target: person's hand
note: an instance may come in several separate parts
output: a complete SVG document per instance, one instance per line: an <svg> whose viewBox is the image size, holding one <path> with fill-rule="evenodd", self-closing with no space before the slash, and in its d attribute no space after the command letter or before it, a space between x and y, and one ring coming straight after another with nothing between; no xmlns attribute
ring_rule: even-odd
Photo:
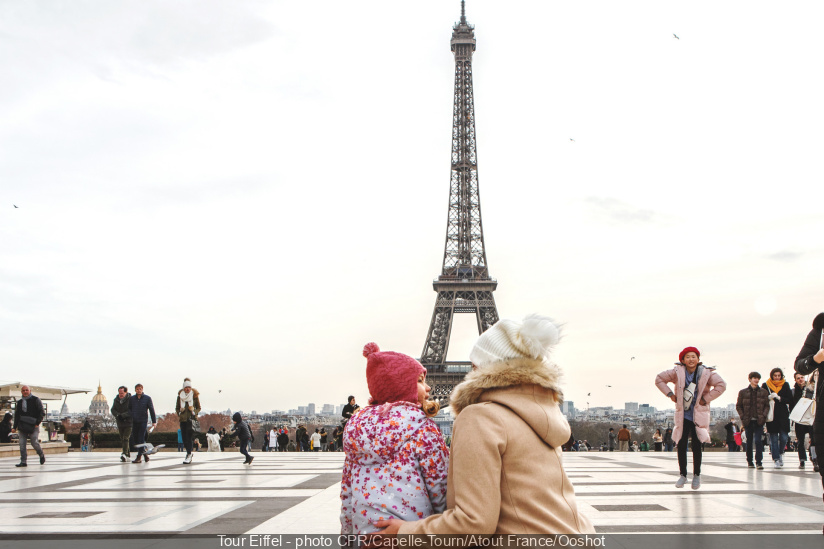
<svg viewBox="0 0 824 549"><path fill-rule="evenodd" d="M707 405L707 404L703 398L702 396L699 400L699 404L702 405Z"/></svg>
<svg viewBox="0 0 824 549"><path fill-rule="evenodd" d="M677 402L676 396L673 394L671 394L670 397L669 397L672 402Z"/></svg>
<svg viewBox="0 0 824 549"><path fill-rule="evenodd" d="M17 432L17 431L16 429L12 429L11 432L13 434Z"/></svg>
<svg viewBox="0 0 824 549"><path fill-rule="evenodd" d="M152 423L152 429L154 429L156 427L157 423L155 422L156 423Z"/></svg>
<svg viewBox="0 0 824 549"><path fill-rule="evenodd" d="M383 535L392 536L397 535L400 528L404 523L401 519L391 518L389 519L383 519L373 522L373 525L379 528L383 528L384 529L375 533Z"/></svg>
<svg viewBox="0 0 824 549"><path fill-rule="evenodd" d="M770 393L768 396L769 399L773 400L779 397L778 396L776 393Z"/></svg>
<svg viewBox="0 0 824 549"><path fill-rule="evenodd" d="M813 358L816 363L820 363L824 361L824 349L821 349L815 354Z"/></svg>
<svg viewBox="0 0 824 549"><path fill-rule="evenodd" d="M775 399L780 402L781 401L781 397L777 394L775 394Z"/></svg>

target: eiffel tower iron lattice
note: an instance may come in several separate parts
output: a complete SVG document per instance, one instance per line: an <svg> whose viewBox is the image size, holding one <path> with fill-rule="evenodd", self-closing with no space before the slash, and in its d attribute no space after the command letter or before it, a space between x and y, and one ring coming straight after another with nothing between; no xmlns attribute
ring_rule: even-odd
<svg viewBox="0 0 824 549"><path fill-rule="evenodd" d="M446 407L450 393L472 367L469 361L446 362L454 315L460 313L475 313L479 335L499 320L493 294L498 282L489 276L483 234L478 179L473 85L472 80L472 58L475 47L474 26L468 24L465 15L465 2L461 0L461 21L453 26L451 46L455 61L455 73L449 208L442 273L433 283L437 297L427 337L420 360L427 369L427 381L432 387L431 397Z"/></svg>

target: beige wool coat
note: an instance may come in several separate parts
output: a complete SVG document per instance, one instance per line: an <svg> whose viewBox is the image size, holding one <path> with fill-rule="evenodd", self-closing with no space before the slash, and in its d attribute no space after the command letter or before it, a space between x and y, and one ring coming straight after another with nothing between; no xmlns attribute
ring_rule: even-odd
<svg viewBox="0 0 824 549"><path fill-rule="evenodd" d="M543 361L531 359L514 359L472 371L454 391L450 402L456 416L447 480L447 511L419 521L404 523L398 534L578 534L595 533L589 520L579 512L573 487L564 470L561 446L570 438L570 428L559 407L562 396L558 383L560 375L556 365Z"/></svg>

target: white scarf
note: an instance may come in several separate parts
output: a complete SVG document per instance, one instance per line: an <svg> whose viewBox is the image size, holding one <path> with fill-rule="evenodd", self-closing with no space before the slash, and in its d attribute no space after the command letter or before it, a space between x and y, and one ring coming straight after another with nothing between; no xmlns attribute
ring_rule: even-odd
<svg viewBox="0 0 824 549"><path fill-rule="evenodd" d="M194 410L194 404L193 400L194 396L194 388L187 394L184 390L180 390L179 395L180 408L181 412L186 406L188 404L191 410Z"/></svg>

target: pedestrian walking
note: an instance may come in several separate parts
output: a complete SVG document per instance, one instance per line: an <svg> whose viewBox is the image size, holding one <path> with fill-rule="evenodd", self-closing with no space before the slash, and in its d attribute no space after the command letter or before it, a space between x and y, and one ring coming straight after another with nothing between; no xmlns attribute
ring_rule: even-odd
<svg viewBox="0 0 824 549"><path fill-rule="evenodd" d="M182 389L177 394L176 406L175 410L178 416L180 427L180 434L182 438L182 442L187 452L183 462L185 464L190 464L193 457L193 421L195 421L201 409L201 405L199 399L199 392L193 388L190 378L186 377L184 381Z"/></svg>
<svg viewBox="0 0 824 549"><path fill-rule="evenodd" d="M231 437L239 437L238 445L241 453L244 454L245 458L244 464L251 464L254 458L250 454L248 449L250 444L254 439L251 432L251 429L246 421L244 420L239 412L235 412L232 417L232 419L235 424L231 432Z"/></svg>
<svg viewBox="0 0 824 549"><path fill-rule="evenodd" d="M320 431L320 437L321 451L323 452L327 452L328 450L328 435L324 427L322 427Z"/></svg>
<svg viewBox="0 0 824 549"><path fill-rule="evenodd" d="M15 411L11 433L17 432L19 439L20 462L15 467L27 467L27 441L39 456L41 465L45 463L45 456L39 441L40 426L45 416L45 410L40 399L32 394L29 386L23 385L21 389L21 399L17 401Z"/></svg>
<svg viewBox="0 0 824 549"><path fill-rule="evenodd" d="M795 429L797 444L797 451L799 458L799 469L805 469L805 465L807 454L807 448L808 444L806 440L809 435L810 441L813 437L813 427L810 425L806 425L799 423L795 423ZM813 387L808 384L805 376L796 372L794 376L795 384L793 388L793 399L790 410L791 414L793 409L802 397L813 399ZM814 463L814 469L817 464L811 454L811 459Z"/></svg>
<svg viewBox="0 0 824 549"><path fill-rule="evenodd" d="M773 415L772 419L767 421L766 425L770 440L770 449L775 468L783 468L783 457L789 437L790 425L789 415L793 397L791 389L785 379L781 368L773 368L770 373L770 378L762 385L768 392L768 398L772 401Z"/></svg>
<svg viewBox="0 0 824 549"><path fill-rule="evenodd" d="M700 351L694 347L687 347L679 353L679 360L673 369L659 373L655 382L660 391L675 403L675 426L672 437L676 442L680 475L675 488L682 488L687 481L687 443L691 440L693 463L693 474L692 489L700 488L701 478L702 443L710 442L709 428L710 418L710 402L720 396L726 390L726 384L713 367L704 366L700 360ZM674 385L674 391L669 387L670 382Z"/></svg>
<svg viewBox="0 0 824 549"><path fill-rule="evenodd" d="M132 463L140 463L142 457L147 463L150 459L145 446L138 446L146 443L148 434L147 426L151 417L152 430L157 424L157 420L156 415L151 397L145 394L143 385L139 383L135 385L135 394L131 396L130 400L133 425L132 430L132 437L134 443L138 448L138 453L135 459Z"/></svg>
<svg viewBox="0 0 824 549"><path fill-rule="evenodd" d="M762 461L763 455L762 433L766 422L769 409L769 402L767 390L758 386L761 378L760 373L753 371L748 376L749 386L739 392L736 405L736 410L744 428L746 455L748 466L752 468L763 469ZM753 463L753 447L755 451L755 463Z"/></svg>
<svg viewBox="0 0 824 549"><path fill-rule="evenodd" d="M560 338L559 328L547 317L532 315L520 322L501 319L480 336L470 354L473 369L452 392L450 406L455 418L447 488L447 509L442 514L405 524L395 520L378 522L377 526L388 526L386 534L454 534L481 533L485 535L526 534L591 534L595 532L590 522L579 510L572 485L564 470L561 446L568 440L571 430L558 405L561 399L560 368L549 360L549 354Z"/></svg>
<svg viewBox="0 0 824 549"><path fill-rule="evenodd" d="M430 418L437 413L439 405L429 399L430 388L426 383L426 369L414 358L395 352L381 352L377 344L367 343L362 353L367 360L366 374L370 395L370 405L350 417L344 429L344 450L346 454L341 483L341 535L368 534L377 531L374 521L388 516L406 519L420 519L444 510L446 506L446 481L449 451L438 428Z"/></svg>
<svg viewBox="0 0 824 549"><path fill-rule="evenodd" d="M130 457L130 439L133 427L133 423L131 409L130 394L125 386L118 387L118 395L113 399L113 403L110 411L115 420L120 438L122 450L120 457L120 461L125 463Z"/></svg>
<svg viewBox="0 0 824 549"><path fill-rule="evenodd" d="M617 436L614 431L614 428L610 427L608 433L608 451L612 452L615 448L616 444Z"/></svg>

